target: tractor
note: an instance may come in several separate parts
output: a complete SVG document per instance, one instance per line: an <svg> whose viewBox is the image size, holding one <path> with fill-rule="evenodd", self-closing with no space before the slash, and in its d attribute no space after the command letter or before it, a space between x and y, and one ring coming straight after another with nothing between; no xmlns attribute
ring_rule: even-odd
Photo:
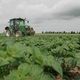
<svg viewBox="0 0 80 80"><path fill-rule="evenodd" d="M14 36L18 37L19 36L23 36L30 35L30 36L35 34L35 32L33 28L29 26L29 25L26 25L26 21L27 21L27 24L29 23L30 22L26 20L26 19L18 18L12 18L14 19L10 19L9 22L9 26L5 27L6 32L6 36Z"/></svg>

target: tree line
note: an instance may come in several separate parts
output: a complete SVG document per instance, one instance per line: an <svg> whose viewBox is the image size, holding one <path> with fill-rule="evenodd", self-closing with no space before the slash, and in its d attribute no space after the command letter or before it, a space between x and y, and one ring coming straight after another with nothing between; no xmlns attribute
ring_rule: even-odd
<svg viewBox="0 0 80 80"><path fill-rule="evenodd" d="M67 32L65 31L61 32L49 31L44 31L46 32L42 31L42 34L80 34L80 32L70 31L72 32Z"/></svg>

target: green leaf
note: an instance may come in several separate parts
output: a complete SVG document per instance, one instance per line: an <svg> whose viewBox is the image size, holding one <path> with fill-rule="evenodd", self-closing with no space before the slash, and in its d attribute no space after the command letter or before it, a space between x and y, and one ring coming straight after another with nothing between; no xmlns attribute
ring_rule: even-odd
<svg viewBox="0 0 80 80"><path fill-rule="evenodd" d="M50 75L46 74L41 74L40 80L55 80L55 77L51 77Z"/></svg>
<svg viewBox="0 0 80 80"><path fill-rule="evenodd" d="M33 60L37 63L41 65L42 65L43 61L43 55L40 51L39 48L35 47L33 49Z"/></svg>
<svg viewBox="0 0 80 80"><path fill-rule="evenodd" d="M2 66L9 63L6 59L0 57L0 66Z"/></svg>
<svg viewBox="0 0 80 80"><path fill-rule="evenodd" d="M21 64L18 68L18 72L23 74L24 75L28 75L31 71L31 65L27 64L28 63L25 63Z"/></svg>
<svg viewBox="0 0 80 80"><path fill-rule="evenodd" d="M11 45L7 47L7 52L9 56L14 57L24 57L26 52L28 52L26 50L26 46L19 43L14 44L13 46Z"/></svg>
<svg viewBox="0 0 80 80"><path fill-rule="evenodd" d="M57 61L56 60L53 56L49 55L50 56L45 56L44 59L43 65L46 66L44 65L48 66L52 67L52 68L62 76L63 76L63 73L62 68L59 62Z"/></svg>

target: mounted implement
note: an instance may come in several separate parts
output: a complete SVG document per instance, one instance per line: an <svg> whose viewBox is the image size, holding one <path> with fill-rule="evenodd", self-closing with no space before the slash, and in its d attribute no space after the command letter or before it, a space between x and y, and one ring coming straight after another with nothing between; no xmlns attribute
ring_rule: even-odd
<svg viewBox="0 0 80 80"><path fill-rule="evenodd" d="M7 27L5 27L6 32L6 36L17 36L15 37L21 36L32 35L36 34L35 33L34 29L29 26L29 25L26 25L26 20L21 18L12 18L14 19L10 19L9 22L9 26ZM30 22L28 21L27 21L27 24Z"/></svg>

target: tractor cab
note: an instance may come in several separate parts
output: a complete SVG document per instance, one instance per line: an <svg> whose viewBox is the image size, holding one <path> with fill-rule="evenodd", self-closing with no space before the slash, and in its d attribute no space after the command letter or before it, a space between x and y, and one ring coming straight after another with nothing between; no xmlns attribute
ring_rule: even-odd
<svg viewBox="0 0 80 80"><path fill-rule="evenodd" d="M13 35L18 36L22 35L23 36L35 33L35 31L31 29L34 29L29 27L28 28L28 24L27 26L25 21L27 20L20 18L12 18L14 19L10 19L9 22L9 27L6 27L5 29L8 36L9 36ZM26 22L29 23L29 21ZM32 30L32 31L31 32L31 30Z"/></svg>
<svg viewBox="0 0 80 80"><path fill-rule="evenodd" d="M21 24L25 25L25 19L17 18L13 18L15 19L10 19L9 23L10 21L10 26L13 26L16 25L14 26L18 25L19 26Z"/></svg>
<svg viewBox="0 0 80 80"><path fill-rule="evenodd" d="M25 19L17 18L13 18L15 19L10 19L10 26L13 32L16 33L17 31L21 31L24 32L25 30L26 25L25 24Z"/></svg>

